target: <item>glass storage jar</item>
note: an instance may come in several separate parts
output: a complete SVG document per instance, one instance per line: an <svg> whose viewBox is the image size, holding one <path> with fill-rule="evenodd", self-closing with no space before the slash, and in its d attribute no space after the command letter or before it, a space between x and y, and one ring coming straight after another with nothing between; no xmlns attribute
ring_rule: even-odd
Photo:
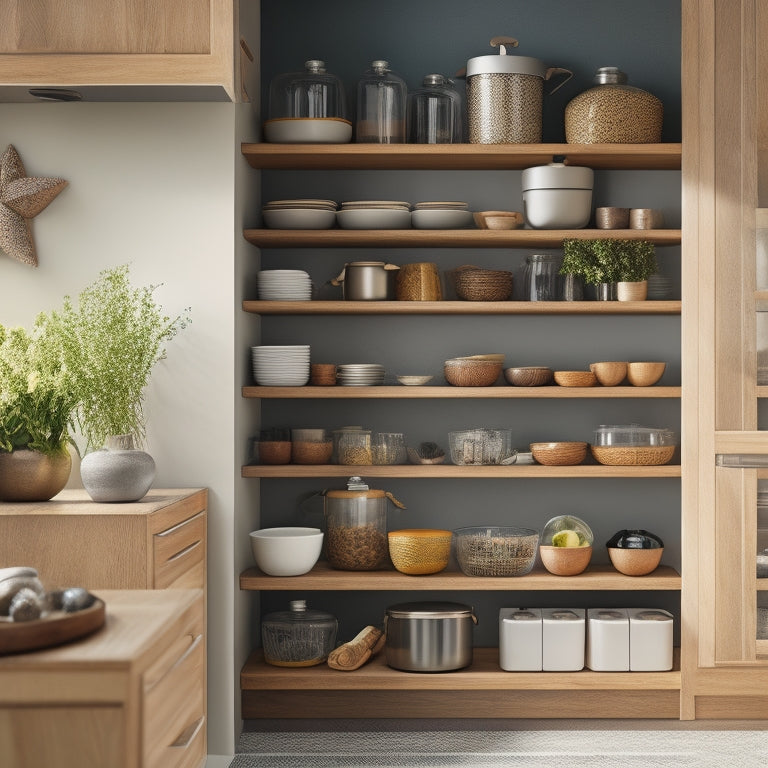
<svg viewBox="0 0 768 768"><path fill-rule="evenodd" d="M409 139L411 143L435 144L450 143L460 143L462 139L462 120L461 99L452 81L440 74L429 74L424 77L421 87L409 95L408 113Z"/></svg>
<svg viewBox="0 0 768 768"><path fill-rule="evenodd" d="M559 260L557 256L542 254L531 254L526 260L523 285L524 293L523 300L534 301L553 301L558 299L558 282Z"/></svg>
<svg viewBox="0 0 768 768"><path fill-rule="evenodd" d="M406 133L407 87L403 79L390 70L388 61L375 60L357 83L357 106L356 143L405 143Z"/></svg>
<svg viewBox="0 0 768 768"><path fill-rule="evenodd" d="M265 616L262 621L261 630L265 662L276 666L287 667L304 667L322 664L335 646L338 624L337 619L332 615L323 611L307 609L306 600L294 600L289 603L289 610L272 613Z"/></svg>
<svg viewBox="0 0 768 768"><path fill-rule="evenodd" d="M402 504L389 493L382 490L371 489L358 477L350 477L345 490L329 490L325 492L326 535L325 540L327 558L332 567L343 570L359 571L374 570L385 564L388 556L387 523L386 516L388 499L401 508Z"/></svg>
<svg viewBox="0 0 768 768"><path fill-rule="evenodd" d="M333 431L333 450L332 459L333 463L347 465L369 465L373 464L371 448L371 431L358 426L348 426Z"/></svg>
<svg viewBox="0 0 768 768"><path fill-rule="evenodd" d="M371 449L373 464L378 465L394 465L405 464L407 461L407 448L405 442L405 437L403 433L396 433L378 432L373 434Z"/></svg>
<svg viewBox="0 0 768 768"><path fill-rule="evenodd" d="M661 141L663 114L663 103L655 96L647 91L627 85L627 75L616 67L603 67L598 69L594 77L596 86L578 95L567 104L565 111L565 130L567 142L588 144L601 143L657 143Z"/></svg>
<svg viewBox="0 0 768 768"><path fill-rule="evenodd" d="M311 428L309 429L293 429L291 433L292 441L291 458L293 463L302 465L325 464L330 462L333 450L333 441L327 430L319 428Z"/></svg>

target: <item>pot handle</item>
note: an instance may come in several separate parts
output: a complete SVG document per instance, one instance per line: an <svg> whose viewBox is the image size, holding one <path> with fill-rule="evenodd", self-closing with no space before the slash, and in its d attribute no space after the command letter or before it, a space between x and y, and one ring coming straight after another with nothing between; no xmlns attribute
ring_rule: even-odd
<svg viewBox="0 0 768 768"><path fill-rule="evenodd" d="M338 286L343 283L345 279L345 275L346 265L345 265L340 274L335 278L330 281L333 286Z"/></svg>
<svg viewBox="0 0 768 768"><path fill-rule="evenodd" d="M401 268L397 265L391 264L386 263L384 266L384 270L391 271L395 270L399 270Z"/></svg>
<svg viewBox="0 0 768 768"><path fill-rule="evenodd" d="M478 623L478 620L474 613L471 613L471 617L474 624L475 625L479 624Z"/></svg>
<svg viewBox="0 0 768 768"><path fill-rule="evenodd" d="M397 507L400 509L406 509L405 505L394 497L390 492L385 492L385 496Z"/></svg>
<svg viewBox="0 0 768 768"><path fill-rule="evenodd" d="M544 79L548 81L555 75L567 75L564 79L551 90L548 95L553 94L569 81L573 76L573 71L559 67L551 67L546 70Z"/></svg>

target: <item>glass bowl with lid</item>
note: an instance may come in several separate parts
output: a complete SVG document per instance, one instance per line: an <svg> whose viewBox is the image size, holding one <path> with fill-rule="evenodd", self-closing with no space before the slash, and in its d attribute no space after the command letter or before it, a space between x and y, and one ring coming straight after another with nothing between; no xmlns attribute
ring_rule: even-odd
<svg viewBox="0 0 768 768"><path fill-rule="evenodd" d="M600 463L606 465L659 465L668 463L673 457L677 442L675 433L671 429L646 427L635 424L627 425L600 425L594 432L591 450L593 457Z"/></svg>
<svg viewBox="0 0 768 768"><path fill-rule="evenodd" d="M279 74L271 80L269 92L269 119L264 122L265 141L280 143L348 143L352 138L352 124L347 118L345 93L340 78L326 71L325 62L317 59L311 59L304 62L304 71Z"/></svg>

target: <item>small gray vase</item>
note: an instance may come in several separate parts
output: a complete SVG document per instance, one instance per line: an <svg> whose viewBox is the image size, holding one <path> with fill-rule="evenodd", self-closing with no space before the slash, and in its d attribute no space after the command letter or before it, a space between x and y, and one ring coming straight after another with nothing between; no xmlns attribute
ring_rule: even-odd
<svg viewBox="0 0 768 768"><path fill-rule="evenodd" d="M81 478L85 489L95 502L127 502L138 501L148 493L155 476L155 462L148 453L133 448L133 439L131 435L119 435L107 439L107 448L92 452L83 457L80 467Z"/></svg>

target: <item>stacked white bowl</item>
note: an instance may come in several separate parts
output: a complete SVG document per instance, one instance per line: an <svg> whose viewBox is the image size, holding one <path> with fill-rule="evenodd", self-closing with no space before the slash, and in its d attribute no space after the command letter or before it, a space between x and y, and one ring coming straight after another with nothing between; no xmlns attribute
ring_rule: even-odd
<svg viewBox="0 0 768 768"><path fill-rule="evenodd" d="M354 201L342 202L340 210L336 214L336 218L340 227L346 229L409 229L411 225L411 208L410 203L402 201L391 201L366 200L362 201Z"/></svg>
<svg viewBox="0 0 768 768"><path fill-rule="evenodd" d="M337 366L337 379L339 384L343 386L375 386L382 385L384 381L385 370L383 366L378 364L346 364Z"/></svg>
<svg viewBox="0 0 768 768"><path fill-rule="evenodd" d="M337 205L335 201L316 199L295 199L293 200L277 200L268 202L263 206L262 211L265 226L269 228L286 229L326 229L335 225Z"/></svg>
<svg viewBox="0 0 768 768"><path fill-rule="evenodd" d="M289 300L302 301L311 299L312 287L309 274L302 270L286 270L275 269L258 271L258 295L260 300L291 301Z"/></svg>
<svg viewBox="0 0 768 768"><path fill-rule="evenodd" d="M310 345L264 345L251 347L253 376L257 385L264 386L302 386L308 384L310 371Z"/></svg>
<svg viewBox="0 0 768 768"><path fill-rule="evenodd" d="M417 203L413 207L413 211L411 215L412 227L419 229L444 229L465 228L473 226L473 216L469 209L468 203L461 201L426 201Z"/></svg>

